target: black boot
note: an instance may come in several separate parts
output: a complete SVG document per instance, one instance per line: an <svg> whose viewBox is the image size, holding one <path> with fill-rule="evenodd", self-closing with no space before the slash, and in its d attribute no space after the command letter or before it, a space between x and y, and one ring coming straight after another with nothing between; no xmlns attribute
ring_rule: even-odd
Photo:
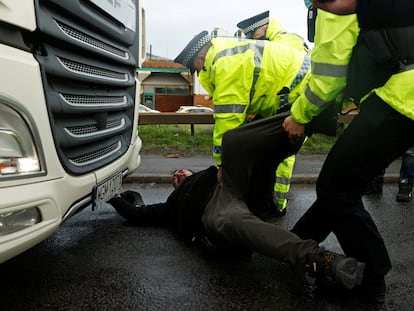
<svg viewBox="0 0 414 311"><path fill-rule="evenodd" d="M329 298L329 299L333 298L339 300L349 301L350 299L354 299L359 300L362 302L377 306L382 307L385 301L386 287L385 280L383 276L378 276L380 277L366 278L363 279L360 285L356 285L353 289L349 290L344 287L334 283L327 279L317 279L315 283L316 287L316 293L322 297ZM382 308L377 310L383 310Z"/></svg>
<svg viewBox="0 0 414 311"><path fill-rule="evenodd" d="M365 264L357 261L356 259L325 250L319 253L310 255L305 266L306 270L317 278L326 279L333 283L341 285L347 289L351 289L360 284L362 281Z"/></svg>
<svg viewBox="0 0 414 311"><path fill-rule="evenodd" d="M365 277L361 284L353 289L353 293L359 300L367 302L373 304L383 304L385 301L386 286L384 276L377 276L379 277L366 278Z"/></svg>
<svg viewBox="0 0 414 311"><path fill-rule="evenodd" d="M410 202L412 198L412 192L413 184L409 183L408 180L409 179L401 179L399 183L399 191L396 198L397 202Z"/></svg>

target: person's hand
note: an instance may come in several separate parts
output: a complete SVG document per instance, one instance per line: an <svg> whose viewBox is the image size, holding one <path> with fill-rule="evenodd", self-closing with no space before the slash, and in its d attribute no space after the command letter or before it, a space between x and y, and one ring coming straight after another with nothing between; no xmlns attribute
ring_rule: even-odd
<svg viewBox="0 0 414 311"><path fill-rule="evenodd" d="M282 125L282 126L287 133L288 133L288 137L292 138L305 136L304 135L305 127L305 125L297 123L292 117L293 116L290 116L286 117Z"/></svg>
<svg viewBox="0 0 414 311"><path fill-rule="evenodd" d="M335 14L342 15L354 13L356 10L357 0L325 0L321 1L317 0L311 0L314 6L321 9Z"/></svg>

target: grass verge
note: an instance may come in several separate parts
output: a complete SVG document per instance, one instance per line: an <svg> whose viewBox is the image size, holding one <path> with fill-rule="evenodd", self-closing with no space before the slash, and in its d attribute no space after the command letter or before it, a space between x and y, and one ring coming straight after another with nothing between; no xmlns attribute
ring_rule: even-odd
<svg viewBox="0 0 414 311"><path fill-rule="evenodd" d="M190 125L139 125L139 134L143 142L142 153L153 154L180 154L181 156L204 155L210 155L212 151L212 137L213 125L210 124L206 125L201 124L194 126L194 136L191 135ZM302 147L299 153L306 154L326 154L336 140L336 137L331 137L320 134L315 134L308 139Z"/></svg>

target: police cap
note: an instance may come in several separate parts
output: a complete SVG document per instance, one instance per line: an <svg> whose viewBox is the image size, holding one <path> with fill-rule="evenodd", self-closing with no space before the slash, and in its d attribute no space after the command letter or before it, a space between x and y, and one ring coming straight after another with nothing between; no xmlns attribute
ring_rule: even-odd
<svg viewBox="0 0 414 311"><path fill-rule="evenodd" d="M269 20L269 10L264 12L244 20L238 23L237 26L239 28L243 31L247 39L248 38L252 38L254 33L256 30L264 25L268 24Z"/></svg>
<svg viewBox="0 0 414 311"><path fill-rule="evenodd" d="M211 41L211 37L207 31L202 31L191 40L187 45L175 59L174 62L179 63L186 67L190 69L191 73L194 73L195 69L194 66L194 62L195 58L202 49L207 43Z"/></svg>

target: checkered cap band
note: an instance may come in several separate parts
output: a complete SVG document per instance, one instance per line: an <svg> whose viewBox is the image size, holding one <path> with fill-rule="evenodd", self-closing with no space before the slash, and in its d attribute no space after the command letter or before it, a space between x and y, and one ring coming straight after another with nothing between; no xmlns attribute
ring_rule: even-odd
<svg viewBox="0 0 414 311"><path fill-rule="evenodd" d="M182 64L187 67L190 60L194 58L205 45L206 44L211 40L211 38L209 34L205 34L207 35L201 37L193 46L188 48L187 54L184 58Z"/></svg>
<svg viewBox="0 0 414 311"><path fill-rule="evenodd" d="M207 43L211 41L211 37L207 31L203 31L194 37L174 60L175 62L179 63L188 68L193 72L194 71L194 67L193 63L196 56Z"/></svg>
<svg viewBox="0 0 414 311"><path fill-rule="evenodd" d="M245 35L252 33L256 30L264 25L268 24L269 20L269 18L267 17L252 24L244 29L243 28L243 32L245 33Z"/></svg>
<svg viewBox="0 0 414 311"><path fill-rule="evenodd" d="M237 24L237 27L243 31L247 38L251 37L256 30L264 25L268 24L269 22L269 11L265 11L242 21Z"/></svg>
<svg viewBox="0 0 414 311"><path fill-rule="evenodd" d="M292 90L297 86L295 85L299 84L304 77L308 71L310 67L311 63L310 57L306 56L305 56L301 67L297 75L291 85L290 89Z"/></svg>

